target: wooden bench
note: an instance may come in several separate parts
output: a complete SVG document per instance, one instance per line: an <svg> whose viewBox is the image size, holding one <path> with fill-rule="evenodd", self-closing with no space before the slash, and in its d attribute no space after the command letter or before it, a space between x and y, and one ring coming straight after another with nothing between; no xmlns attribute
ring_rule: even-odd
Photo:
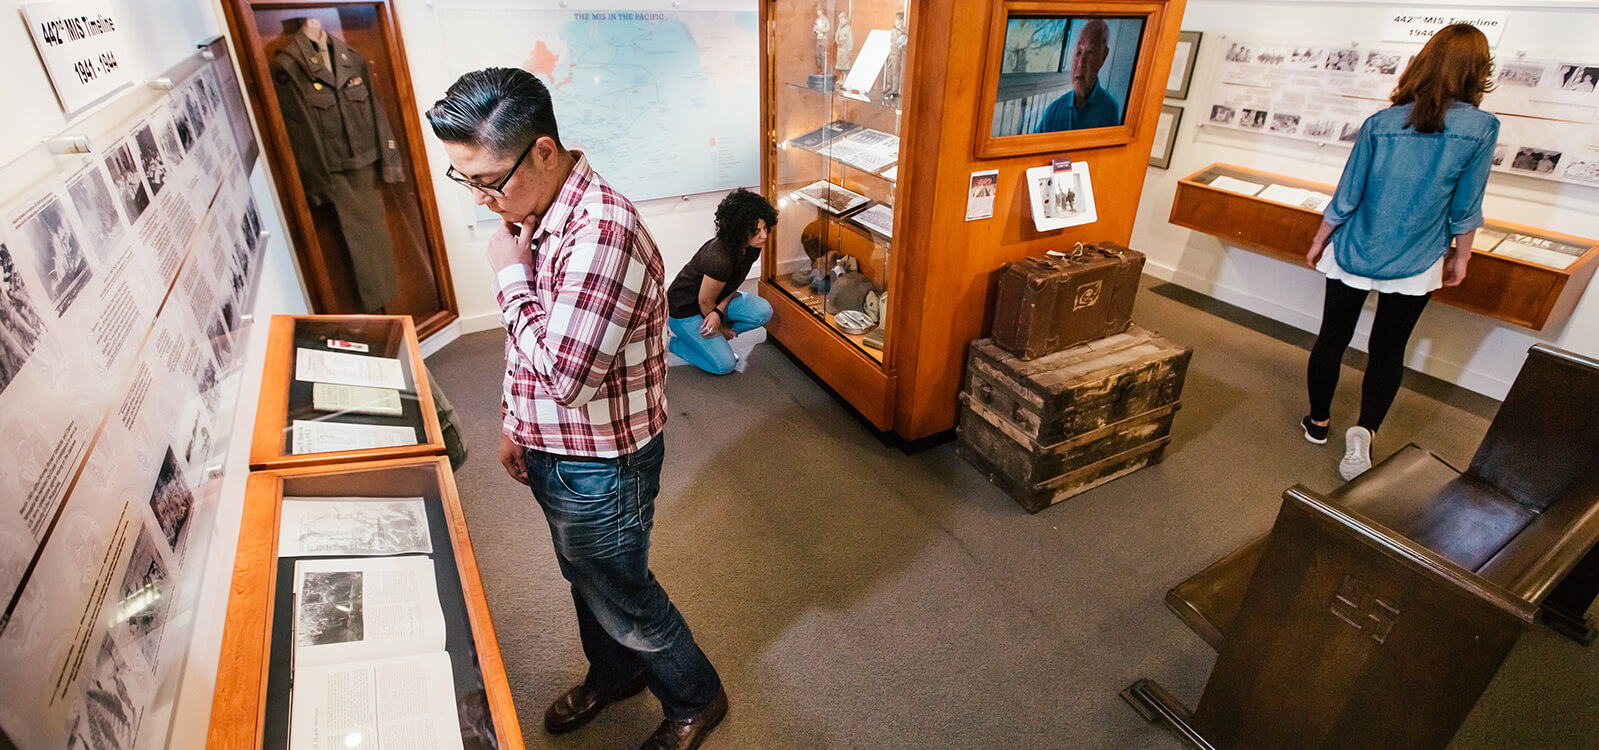
<svg viewBox="0 0 1599 750"><path fill-rule="evenodd" d="M1218 651L1218 660L1193 713L1151 680L1139 680L1122 695L1148 719L1167 721L1193 746L1203 748L1445 748L1520 634L1539 620L1586 644L1595 631L1584 615L1599 591L1599 478L1599 362L1538 344L1530 355L1466 471L1460 472L1426 450L1411 444L1325 498L1299 485L1288 490L1274 528L1169 591L1167 606Z"/></svg>

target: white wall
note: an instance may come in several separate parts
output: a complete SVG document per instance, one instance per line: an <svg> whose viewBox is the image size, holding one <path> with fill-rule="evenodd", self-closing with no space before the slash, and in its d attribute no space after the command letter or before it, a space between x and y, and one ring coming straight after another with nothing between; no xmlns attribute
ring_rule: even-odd
<svg viewBox="0 0 1599 750"><path fill-rule="evenodd" d="M444 177L449 162L439 142L432 136L422 118L425 142L460 316L459 323L424 341L424 355L439 348L459 335L498 327L499 314L493 279L484 255L490 224L485 224L479 234L468 192ZM637 202L637 207L661 251L668 283L714 231L714 209L726 192L717 192ZM436 18L441 4L425 0L395 0L409 61L419 116L440 98L459 72L453 70L445 50L441 27ZM624 5L629 8L660 7L670 10L755 10L755 0L704 0L676 9L681 3L658 0L635 0ZM557 7L573 10L620 7L616 3L591 0L566 0ZM760 102L752 99L747 106L758 109ZM555 8L555 1L535 3ZM493 5L494 0L473 5Z"/></svg>
<svg viewBox="0 0 1599 750"><path fill-rule="evenodd" d="M1465 8L1511 11L1495 59L1514 59L1519 51L1530 57L1599 61L1599 4L1582 0L1545 0L1522 3L1492 3L1463 0L1447 3L1322 2L1313 0L1189 0L1182 28L1205 34L1187 100L1167 102L1185 108L1169 170L1150 168L1132 239L1133 246L1148 255L1148 273L1308 331L1319 326L1324 278L1312 270L1224 243L1217 238L1168 223L1177 181L1217 161L1335 185L1348 154L1348 149L1204 126L1212 80L1226 37L1276 40L1284 45L1378 43L1384 22L1395 10L1434 8L1445 11ZM1591 356L1599 356L1599 292L1591 289L1569 319L1534 331L1439 303L1430 304L1412 339L1408 366L1495 398L1502 398L1519 369L1529 346L1541 340ZM1599 189L1493 173L1484 203L1485 216L1579 236L1599 239ZM1364 350L1370 315L1358 331L1355 345Z"/></svg>

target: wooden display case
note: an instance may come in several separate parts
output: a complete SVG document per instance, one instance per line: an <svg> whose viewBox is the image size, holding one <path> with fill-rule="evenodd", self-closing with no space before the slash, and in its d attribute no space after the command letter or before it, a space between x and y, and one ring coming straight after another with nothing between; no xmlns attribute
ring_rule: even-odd
<svg viewBox="0 0 1599 750"><path fill-rule="evenodd" d="M1129 242L1161 103L1163 90L1180 29L1184 0L990 0L981 4L956 0L867 0L797 3L763 0L761 6L763 78L763 191L779 207L780 219L763 259L760 292L775 310L767 332L873 426L903 441L919 441L954 429L967 344L988 331L992 287L1004 263L1084 241ZM1092 17L1119 19L1137 30L1118 57L1128 89L1118 126L995 137L998 111L1010 109L1005 82L990 80L1005 71L1004 44L1010 19L1054 18L1073 30ZM1038 232L1031 221L1025 171L1064 156L1090 164L1099 221L1062 230ZM813 288L803 271L831 271L835 256L848 256L874 292L887 292L887 303L878 300L878 331L851 333L838 324L837 313L856 300L829 306L832 289ZM997 171L992 218L965 219L972 172ZM889 44L883 74L850 82L849 72L872 62L863 51L879 31ZM863 157L858 143L840 149L824 127L841 121L876 133ZM800 192L825 181L866 201L824 208ZM1062 61L1050 78L1069 91L1067 36L1057 45ZM853 39L839 54L839 12L847 12ZM892 160L873 159L869 147L886 141L898 146ZM887 228L873 221L867 211L892 211Z"/></svg>
<svg viewBox="0 0 1599 750"><path fill-rule="evenodd" d="M249 463L254 471L388 458L444 455L445 448L415 327L409 316L276 316L272 319ZM400 414L380 415L346 410L316 409L312 383L296 379L297 350L302 349L398 360L405 384L398 392ZM383 429L412 428L416 444L361 449L295 453L294 448L294 425L295 421L345 424ZM329 340L368 348L365 353L330 348Z"/></svg>
<svg viewBox="0 0 1599 750"><path fill-rule="evenodd" d="M325 314L378 313L411 315L423 336L431 335L458 318L458 312L424 144L421 117L392 0L225 0L221 3L263 144L312 311ZM304 128L292 129L285 111L334 107L334 91L343 99L373 102L373 118L389 127L377 129L378 149L398 151L398 166L387 156L369 167L346 170L334 163L328 170L349 177L348 189L324 188L320 165L306 165ZM274 79L273 65L277 53L290 48L310 20L348 48L345 59L332 61L336 70L315 83L317 100L303 104L285 101L283 81ZM368 302L374 285L392 291L377 308ZM383 219L349 228L344 223L380 213ZM351 194L370 196L373 203L357 209ZM351 238L387 237L387 242L362 242ZM337 124L323 122L320 133L340 129ZM386 278L383 282L362 281L362 276ZM365 66L365 75L359 75L354 63Z"/></svg>
<svg viewBox="0 0 1599 750"><path fill-rule="evenodd" d="M1433 299L1538 331L1567 318L1582 296L1599 262L1599 242L1491 219L1479 233L1465 280L1460 286L1441 288ZM1322 221L1322 211L1213 187L1220 176L1264 186L1279 185L1331 196L1335 187L1225 164L1213 164L1179 181L1170 218L1172 223L1212 235L1264 254L1301 264Z"/></svg>
<svg viewBox="0 0 1599 750"><path fill-rule="evenodd" d="M435 456L253 473L246 487L243 515L211 716L208 746L219 748L287 748L293 636L292 580L295 558L278 558L281 499L288 497L371 497L422 498L426 508L437 587L446 623L446 650L449 654L464 746L470 750L493 748L519 750L524 744L448 459Z"/></svg>

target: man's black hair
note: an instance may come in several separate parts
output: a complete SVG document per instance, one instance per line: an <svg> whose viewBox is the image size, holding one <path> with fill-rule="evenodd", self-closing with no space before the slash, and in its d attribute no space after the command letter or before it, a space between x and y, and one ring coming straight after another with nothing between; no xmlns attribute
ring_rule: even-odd
<svg viewBox="0 0 1599 750"><path fill-rule="evenodd" d="M777 211L762 195L741 188L727 195L718 206L715 213L716 238L725 249L741 249L747 246L749 240L756 231L759 220L765 220L769 232L775 229L778 219Z"/></svg>
<svg viewBox="0 0 1599 750"><path fill-rule="evenodd" d="M488 149L498 156L512 158L540 136L549 136L559 148L561 144L549 91L539 79L526 71L513 68L488 68L463 74L426 113L434 134L445 142L470 144Z"/></svg>

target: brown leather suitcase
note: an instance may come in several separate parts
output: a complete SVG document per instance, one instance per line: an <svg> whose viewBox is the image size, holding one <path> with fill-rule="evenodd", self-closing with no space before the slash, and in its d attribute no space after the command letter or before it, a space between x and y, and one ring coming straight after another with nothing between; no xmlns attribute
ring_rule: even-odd
<svg viewBox="0 0 1599 750"><path fill-rule="evenodd" d="M1080 243L1062 257L1052 255L1030 257L1008 264L1001 272L996 295L992 334L995 344L1023 359L1031 359L1127 330L1146 257L1141 253L1112 242Z"/></svg>

